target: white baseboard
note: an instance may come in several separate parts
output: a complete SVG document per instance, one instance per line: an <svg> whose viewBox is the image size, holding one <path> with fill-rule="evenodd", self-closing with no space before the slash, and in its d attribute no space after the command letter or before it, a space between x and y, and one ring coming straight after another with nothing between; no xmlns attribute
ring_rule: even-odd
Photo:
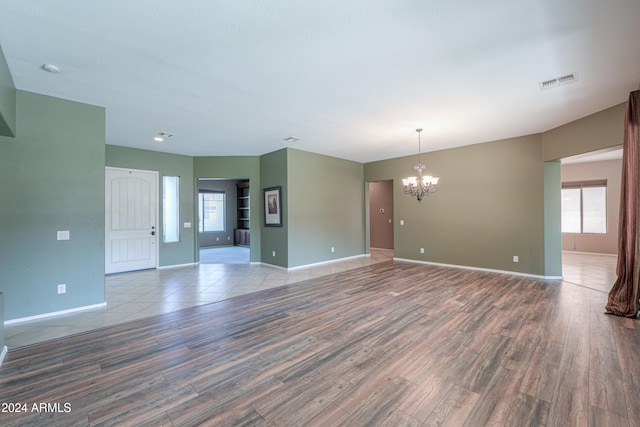
<svg viewBox="0 0 640 427"><path fill-rule="evenodd" d="M586 255L600 256L613 257L617 257L618 255L619 254L602 253L588 252L578 251L564 250L561 252L566 253Z"/></svg>
<svg viewBox="0 0 640 427"><path fill-rule="evenodd" d="M200 263L194 262L190 263L180 264L165 266L163 266L157 267L158 270L160 270L176 268L190 266L197 265Z"/></svg>
<svg viewBox="0 0 640 427"><path fill-rule="evenodd" d="M398 258L393 257L394 261L397 261L431 265L452 268L471 270L511 275L527 277L546 280L562 280L564 276L545 276L511 271L491 269L477 267L456 265L424 261L408 259Z"/></svg>
<svg viewBox="0 0 640 427"><path fill-rule="evenodd" d="M1 366L6 355L8 350L7 346L4 346L1 352L0 353L0 366Z"/></svg>
<svg viewBox="0 0 640 427"><path fill-rule="evenodd" d="M347 257L331 260L315 263L298 266L289 268L263 262L258 263L260 264L274 268L289 271L293 271L308 268L320 266L330 264L347 261L353 259L365 258L371 255L365 254L358 255Z"/></svg>
<svg viewBox="0 0 640 427"><path fill-rule="evenodd" d="M71 309L53 312L46 313L39 315L31 316L22 318L12 319L4 321L4 326L8 325L30 321L34 320L38 320L46 318L53 317L84 311L100 308L106 307L107 303L103 302L104 303L92 305L79 307Z"/></svg>

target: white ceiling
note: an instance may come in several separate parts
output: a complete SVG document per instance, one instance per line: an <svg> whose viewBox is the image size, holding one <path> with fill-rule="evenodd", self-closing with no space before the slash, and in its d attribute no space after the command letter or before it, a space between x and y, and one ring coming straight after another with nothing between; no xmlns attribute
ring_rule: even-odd
<svg viewBox="0 0 640 427"><path fill-rule="evenodd" d="M218 1L132 0L0 0L0 39L16 88L106 107L106 143L190 155L258 155L289 147L365 162L408 155L417 152L416 127L422 127L423 152L541 132L623 102L640 83L640 0L449 0L306 0ZM545 91L539 89L538 82L577 72L578 82ZM40 68L45 63L56 64L63 72L51 75ZM160 131L176 134L160 144L152 139ZM294 143L283 141L288 135L303 138Z"/></svg>
<svg viewBox="0 0 640 427"><path fill-rule="evenodd" d="M623 149L621 146L617 146L582 154L572 156L561 159L561 163L565 164L586 163L603 161L616 160L621 160L623 157Z"/></svg>

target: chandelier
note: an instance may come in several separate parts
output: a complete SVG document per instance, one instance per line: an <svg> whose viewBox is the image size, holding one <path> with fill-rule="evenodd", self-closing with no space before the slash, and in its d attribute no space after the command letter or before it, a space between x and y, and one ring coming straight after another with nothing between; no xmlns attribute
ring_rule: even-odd
<svg viewBox="0 0 640 427"><path fill-rule="evenodd" d="M402 179L405 193L417 198L420 203L424 196L437 191L437 185L440 178L429 175L427 176L423 176L423 170L427 167L421 163L421 145L420 134L423 129L417 129L419 141L419 159L418 163L414 168L417 172L417 176Z"/></svg>

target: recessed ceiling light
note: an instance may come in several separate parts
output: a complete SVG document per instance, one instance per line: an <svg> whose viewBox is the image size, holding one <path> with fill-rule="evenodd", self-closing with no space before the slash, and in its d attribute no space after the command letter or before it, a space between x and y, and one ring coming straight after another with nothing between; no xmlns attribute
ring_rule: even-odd
<svg viewBox="0 0 640 427"><path fill-rule="evenodd" d="M284 141L286 141L290 143L296 142L301 140L301 138L293 136L288 136L290 137L284 138Z"/></svg>
<svg viewBox="0 0 640 427"><path fill-rule="evenodd" d="M154 137L154 140L158 142L161 142L165 140L161 137L159 136L155 136L157 137Z"/></svg>
<svg viewBox="0 0 640 427"><path fill-rule="evenodd" d="M42 64L42 69L48 72L53 74L57 74L61 72L60 68L55 65L51 64L44 64L43 66Z"/></svg>

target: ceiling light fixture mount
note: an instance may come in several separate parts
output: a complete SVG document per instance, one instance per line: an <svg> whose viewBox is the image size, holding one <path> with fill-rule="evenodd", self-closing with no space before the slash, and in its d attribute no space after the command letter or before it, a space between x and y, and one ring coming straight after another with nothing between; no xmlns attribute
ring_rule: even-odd
<svg viewBox="0 0 640 427"><path fill-rule="evenodd" d="M159 132L155 138L154 136L154 140L158 142L162 142L166 139L173 137L174 135L173 133L165 132Z"/></svg>
<svg viewBox="0 0 640 427"><path fill-rule="evenodd" d="M409 177L403 179L404 193L416 198L420 203L424 196L437 191L437 185L440 178L429 175L423 177L423 171L427 167L421 163L421 142L420 135L423 129L419 128L415 131L418 132L419 146L419 155L418 164L414 168L417 172L417 176Z"/></svg>
<svg viewBox="0 0 640 427"><path fill-rule="evenodd" d="M293 136L288 136L290 137L284 138L284 141L291 143L296 142L301 140L301 138Z"/></svg>
<svg viewBox="0 0 640 427"><path fill-rule="evenodd" d="M43 70L53 74L57 74L61 72L60 68L55 65L51 64L46 64L42 65L42 67Z"/></svg>

